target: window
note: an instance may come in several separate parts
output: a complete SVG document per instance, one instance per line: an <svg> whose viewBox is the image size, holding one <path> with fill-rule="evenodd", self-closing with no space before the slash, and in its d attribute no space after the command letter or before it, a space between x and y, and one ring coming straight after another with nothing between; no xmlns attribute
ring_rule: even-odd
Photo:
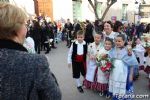
<svg viewBox="0 0 150 100"><path fill-rule="evenodd" d="M149 8L150 10L150 5L140 5L139 10L139 15L143 18L149 18L150 16L150 12Z"/></svg>
<svg viewBox="0 0 150 100"><path fill-rule="evenodd" d="M73 1L73 19L76 19L81 20L82 17L81 12L82 12L81 3L80 1Z"/></svg>
<svg viewBox="0 0 150 100"><path fill-rule="evenodd" d="M9 2L9 0L0 0L0 2Z"/></svg>
<svg viewBox="0 0 150 100"><path fill-rule="evenodd" d="M122 20L127 20L127 10L128 4L123 4L122 7Z"/></svg>
<svg viewBox="0 0 150 100"><path fill-rule="evenodd" d="M102 2L98 2L97 6L97 10L98 16L100 19L102 16Z"/></svg>

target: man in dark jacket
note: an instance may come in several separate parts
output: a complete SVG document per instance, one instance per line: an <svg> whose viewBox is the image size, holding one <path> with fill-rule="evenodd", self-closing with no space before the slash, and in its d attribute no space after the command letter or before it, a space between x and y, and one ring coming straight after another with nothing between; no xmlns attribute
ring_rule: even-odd
<svg viewBox="0 0 150 100"><path fill-rule="evenodd" d="M80 24L79 24L77 19L74 20L72 35L73 39L75 39L78 31L81 29Z"/></svg>
<svg viewBox="0 0 150 100"><path fill-rule="evenodd" d="M67 46L70 47L71 45L71 31L73 30L73 26L71 22L70 23L70 19L67 19L67 22L64 27L65 31L67 34Z"/></svg>
<svg viewBox="0 0 150 100"><path fill-rule="evenodd" d="M93 31L93 26L88 19L87 21L86 19L86 24L85 35L85 39L86 43L90 43L94 42Z"/></svg>

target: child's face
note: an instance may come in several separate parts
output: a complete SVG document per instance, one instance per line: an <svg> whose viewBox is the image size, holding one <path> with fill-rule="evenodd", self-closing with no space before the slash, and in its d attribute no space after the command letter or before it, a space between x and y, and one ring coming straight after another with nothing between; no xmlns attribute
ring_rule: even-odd
<svg viewBox="0 0 150 100"><path fill-rule="evenodd" d="M125 43L122 38L123 37L116 37L115 42L115 46L119 48L123 47Z"/></svg>
<svg viewBox="0 0 150 100"><path fill-rule="evenodd" d="M112 47L112 43L109 41L105 41L104 48L105 46L105 50L110 50Z"/></svg>
<svg viewBox="0 0 150 100"><path fill-rule="evenodd" d="M84 39L84 35L77 35L77 39L79 43L82 43Z"/></svg>
<svg viewBox="0 0 150 100"><path fill-rule="evenodd" d="M94 40L96 44L99 44L101 39L101 35L97 34L94 36Z"/></svg>
<svg viewBox="0 0 150 100"><path fill-rule="evenodd" d="M132 41L128 41L128 45L132 45Z"/></svg>
<svg viewBox="0 0 150 100"><path fill-rule="evenodd" d="M140 44L140 39L137 39L136 42L136 44Z"/></svg>
<svg viewBox="0 0 150 100"><path fill-rule="evenodd" d="M148 40L148 38L146 37L144 37L144 41L147 42Z"/></svg>

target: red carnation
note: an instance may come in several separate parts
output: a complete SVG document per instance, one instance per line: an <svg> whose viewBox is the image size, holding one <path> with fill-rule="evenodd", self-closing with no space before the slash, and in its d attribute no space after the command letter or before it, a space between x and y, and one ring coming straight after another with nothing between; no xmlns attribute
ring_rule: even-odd
<svg viewBox="0 0 150 100"><path fill-rule="evenodd" d="M107 68L111 68L112 64L113 63L107 62L106 65Z"/></svg>
<svg viewBox="0 0 150 100"><path fill-rule="evenodd" d="M106 69L105 68L105 67L101 67L101 69L104 73Z"/></svg>

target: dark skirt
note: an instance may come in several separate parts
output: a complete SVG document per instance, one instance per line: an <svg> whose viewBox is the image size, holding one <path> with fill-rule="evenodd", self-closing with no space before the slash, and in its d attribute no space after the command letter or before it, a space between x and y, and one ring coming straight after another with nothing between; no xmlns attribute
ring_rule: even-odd
<svg viewBox="0 0 150 100"><path fill-rule="evenodd" d="M150 66L146 66L147 67L143 70L148 74L150 74Z"/></svg>
<svg viewBox="0 0 150 100"><path fill-rule="evenodd" d="M149 90L150 88L150 78L149 80Z"/></svg>
<svg viewBox="0 0 150 100"><path fill-rule="evenodd" d="M91 84L93 83L85 79L83 82L84 86L88 89L91 89Z"/></svg>

